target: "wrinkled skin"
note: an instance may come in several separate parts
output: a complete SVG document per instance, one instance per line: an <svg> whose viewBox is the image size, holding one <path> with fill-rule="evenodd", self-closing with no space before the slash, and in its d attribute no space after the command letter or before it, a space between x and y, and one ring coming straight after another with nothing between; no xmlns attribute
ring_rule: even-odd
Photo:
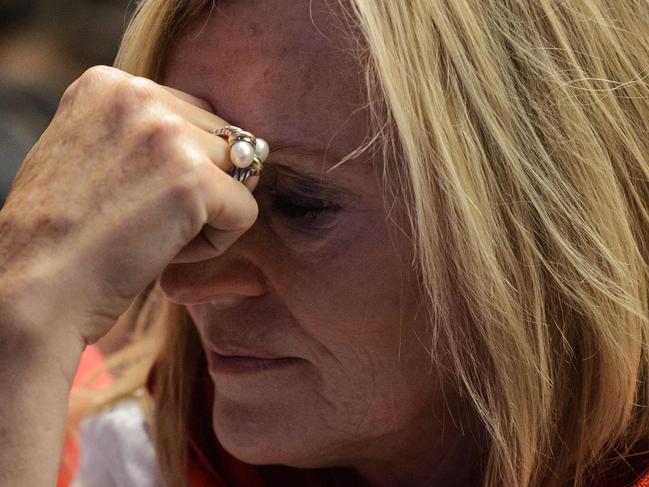
<svg viewBox="0 0 649 487"><path fill-rule="evenodd" d="M364 155L327 172L342 156L361 144L369 132L361 67L349 53L354 46L342 35L339 21L322 1L304 2L282 0L229 2L201 15L177 38L165 67L165 84L209 101L219 116L270 141L271 154L254 195L261 209L256 223L220 257L197 263L171 263L162 274L161 287L172 300L186 305L206 347L230 341L302 360L291 367L239 375L211 373L214 384L213 428L222 445L237 458L252 464L280 463L300 468L348 466L368 485L466 485L471 452L445 408L440 379L426 351L429 330L410 263L412 259L408 238L401 232L391 233L380 178L384 161ZM277 196L301 206L337 206L313 218L296 216L274 200ZM304 190L296 175L321 175L322 187ZM446 390L447 404L452 408L457 400ZM328 148L326 154L307 148Z"/></svg>

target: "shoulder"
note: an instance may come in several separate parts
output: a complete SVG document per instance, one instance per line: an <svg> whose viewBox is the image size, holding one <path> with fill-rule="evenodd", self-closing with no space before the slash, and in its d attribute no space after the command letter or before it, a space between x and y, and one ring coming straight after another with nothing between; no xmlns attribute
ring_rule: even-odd
<svg viewBox="0 0 649 487"><path fill-rule="evenodd" d="M79 467L71 487L106 487L110 486L129 487L159 487L161 483L156 463L154 447L146 425L145 417L137 399L127 399L104 411L85 420L81 426L80 448L81 452Z"/></svg>

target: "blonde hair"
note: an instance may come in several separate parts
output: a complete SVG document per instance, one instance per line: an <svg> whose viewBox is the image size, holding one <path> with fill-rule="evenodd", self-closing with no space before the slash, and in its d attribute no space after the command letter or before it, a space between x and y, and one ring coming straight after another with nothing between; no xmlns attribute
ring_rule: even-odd
<svg viewBox="0 0 649 487"><path fill-rule="evenodd" d="M441 351L452 357L447 370L483 425L488 436L483 483L484 487L586 485L595 468L623 459L649 431L647 260L649 240L649 86L646 79L649 62L649 3L645 0L575 0L563 3L544 0L349 0L340 0L349 21L363 32L358 58L366 66L368 98L374 132L385 157L385 188L403 201L430 323L430 352L433 363ZM149 334L170 333L154 351L161 359L157 372L161 401L154 406L153 418L161 469L168 485L184 486L185 428L190 380L196 372L197 338L184 310L167 303L170 312L146 325ZM170 39L210 2L206 0L143 0L124 37L115 66L135 74L159 80ZM158 287L151 293L164 301Z"/></svg>

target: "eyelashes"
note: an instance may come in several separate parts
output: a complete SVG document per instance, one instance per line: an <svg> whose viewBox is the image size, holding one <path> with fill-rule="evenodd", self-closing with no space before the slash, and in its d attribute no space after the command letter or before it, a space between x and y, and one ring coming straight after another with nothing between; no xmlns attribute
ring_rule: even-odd
<svg viewBox="0 0 649 487"><path fill-rule="evenodd" d="M340 210L340 206L334 204L323 200L309 200L291 195L292 196L283 195L273 191L273 208L289 219L299 221L314 222L321 219L325 216Z"/></svg>
<svg viewBox="0 0 649 487"><path fill-rule="evenodd" d="M303 230L316 230L331 223L336 213L344 208L326 195L336 196L331 189L323 188L321 183L315 185L306 181L304 177L280 175L276 173L275 163L268 166L273 177L262 178L260 184L255 193L267 202L268 208L277 218L282 220L287 224L292 224Z"/></svg>

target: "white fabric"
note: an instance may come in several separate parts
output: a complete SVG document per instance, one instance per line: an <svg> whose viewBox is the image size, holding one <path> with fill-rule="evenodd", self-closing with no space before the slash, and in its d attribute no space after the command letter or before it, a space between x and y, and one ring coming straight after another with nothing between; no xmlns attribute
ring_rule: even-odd
<svg viewBox="0 0 649 487"><path fill-rule="evenodd" d="M162 487L155 459L154 447L145 426L144 416L138 401L129 398L118 403L114 407L84 421L81 426L80 455L80 466L70 487Z"/></svg>

